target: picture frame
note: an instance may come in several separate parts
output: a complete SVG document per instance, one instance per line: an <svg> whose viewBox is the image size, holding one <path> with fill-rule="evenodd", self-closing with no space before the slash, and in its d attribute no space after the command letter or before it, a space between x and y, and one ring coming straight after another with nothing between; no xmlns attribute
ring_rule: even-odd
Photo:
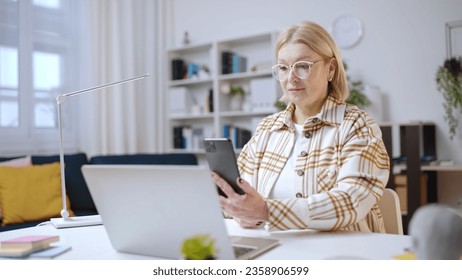
<svg viewBox="0 0 462 280"><path fill-rule="evenodd" d="M455 56L462 56L462 20L456 20L458 21L453 21L447 22L445 26L446 28L446 49L447 57L448 59Z"/></svg>

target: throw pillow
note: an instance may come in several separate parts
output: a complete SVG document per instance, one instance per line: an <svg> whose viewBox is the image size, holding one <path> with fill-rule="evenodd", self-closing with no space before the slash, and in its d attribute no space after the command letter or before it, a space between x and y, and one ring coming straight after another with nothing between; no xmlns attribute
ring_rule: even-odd
<svg viewBox="0 0 462 280"><path fill-rule="evenodd" d="M20 167L28 166L32 165L31 156L25 156L27 157L23 157L0 162L0 166Z"/></svg>
<svg viewBox="0 0 462 280"><path fill-rule="evenodd" d="M33 165L32 164L31 157L30 156L19 158L18 158L0 162L0 166L1 166L20 167ZM2 218L2 212L1 199L0 202L0 221Z"/></svg>
<svg viewBox="0 0 462 280"><path fill-rule="evenodd" d="M0 202L3 208L3 216L2 225L44 220L54 217L59 217L62 206L62 201L60 179L60 163L51 163L53 164L36 165L25 167L0 167ZM70 215L74 215L70 207L69 199L67 197L67 204Z"/></svg>

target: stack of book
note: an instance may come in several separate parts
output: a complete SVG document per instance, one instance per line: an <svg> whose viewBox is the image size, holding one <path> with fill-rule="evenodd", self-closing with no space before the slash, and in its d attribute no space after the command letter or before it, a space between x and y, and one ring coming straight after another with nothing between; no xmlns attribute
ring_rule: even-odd
<svg viewBox="0 0 462 280"><path fill-rule="evenodd" d="M172 59L171 64L172 75L171 79L174 80L179 80L184 79L187 73L186 72L186 65L184 60L180 59Z"/></svg>
<svg viewBox="0 0 462 280"><path fill-rule="evenodd" d="M251 135L252 135L251 131L247 129L238 127L228 124L224 124L223 127L223 137L232 140L235 149L239 149L243 148L246 143L251 139Z"/></svg>
<svg viewBox="0 0 462 280"><path fill-rule="evenodd" d="M6 240L0 242L0 257L24 257L36 252L51 248L51 243L57 242L60 240L59 236L53 235L29 235Z"/></svg>
<svg viewBox="0 0 462 280"><path fill-rule="evenodd" d="M245 72L247 71L247 58L236 53L231 51L223 51L221 54L222 70L222 74L233 74Z"/></svg>
<svg viewBox="0 0 462 280"><path fill-rule="evenodd" d="M196 150L204 148L202 142L204 138L204 132L203 128L184 125L185 126L177 126L173 127L173 145L175 149Z"/></svg>

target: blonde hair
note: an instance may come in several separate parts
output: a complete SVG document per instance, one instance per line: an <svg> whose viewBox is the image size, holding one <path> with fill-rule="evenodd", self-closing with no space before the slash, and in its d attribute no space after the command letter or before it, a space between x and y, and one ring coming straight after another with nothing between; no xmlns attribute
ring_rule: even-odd
<svg viewBox="0 0 462 280"><path fill-rule="evenodd" d="M281 32L276 43L275 51L276 56L283 45L290 43L301 43L305 44L321 56L326 60L333 58L335 59L336 67L334 75L329 83L328 90L330 95L341 101L345 101L349 95L348 84L345 71L339 49L335 42L326 30L319 25L313 22L302 22L301 24L292 26Z"/></svg>

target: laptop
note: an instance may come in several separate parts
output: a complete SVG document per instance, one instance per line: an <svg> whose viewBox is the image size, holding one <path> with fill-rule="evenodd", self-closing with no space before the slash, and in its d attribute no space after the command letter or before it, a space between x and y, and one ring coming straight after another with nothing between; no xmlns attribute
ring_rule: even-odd
<svg viewBox="0 0 462 280"><path fill-rule="evenodd" d="M82 171L91 194L113 247L117 251L121 252L144 255L168 259L183 259L181 248L184 242L199 235L206 235L214 241L217 252L214 259L252 259L279 244L275 239L229 236L227 230L219 202L218 193L207 166L148 165L83 165Z"/></svg>

